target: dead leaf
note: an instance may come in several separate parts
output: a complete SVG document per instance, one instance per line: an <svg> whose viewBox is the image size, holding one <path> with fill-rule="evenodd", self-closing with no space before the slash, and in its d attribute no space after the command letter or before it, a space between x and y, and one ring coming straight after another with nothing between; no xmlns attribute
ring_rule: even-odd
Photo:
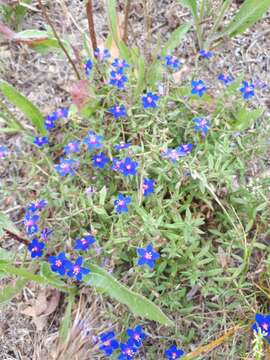
<svg viewBox="0 0 270 360"><path fill-rule="evenodd" d="M89 85L87 80L79 80L74 82L73 82L68 89L67 89L70 94L73 102L77 107L80 112L86 104L90 99L89 90Z"/></svg>
<svg viewBox="0 0 270 360"><path fill-rule="evenodd" d="M227 263L227 256L222 247L218 247L218 262L221 264L222 268L226 268L228 264Z"/></svg>
<svg viewBox="0 0 270 360"><path fill-rule="evenodd" d="M33 300L24 308L19 309L19 313L32 317L38 331L40 331L46 326L47 320L48 315L49 315L55 311L59 303L60 297L60 292L54 289L44 289L38 294L37 298ZM25 307L23 303L21 307Z"/></svg>

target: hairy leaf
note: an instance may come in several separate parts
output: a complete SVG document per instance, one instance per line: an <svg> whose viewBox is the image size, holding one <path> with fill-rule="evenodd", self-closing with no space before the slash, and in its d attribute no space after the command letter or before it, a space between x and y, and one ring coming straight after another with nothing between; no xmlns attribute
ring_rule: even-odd
<svg viewBox="0 0 270 360"><path fill-rule="evenodd" d="M164 45L163 47L162 54L163 56L173 51L180 43L185 34L188 32L192 25L192 22L190 21L177 28L177 29L172 32L168 40Z"/></svg>
<svg viewBox="0 0 270 360"><path fill-rule="evenodd" d="M30 101L24 96L18 92L15 88L3 80L0 80L0 90L3 94L9 101L11 103L22 111L27 119L29 119L32 123L42 135L46 135L46 131L44 125L43 116L37 107Z"/></svg>
<svg viewBox="0 0 270 360"><path fill-rule="evenodd" d="M92 285L103 291L107 292L110 296L118 301L123 304L127 305L132 312L136 315L145 318L159 322L161 324L169 326L173 326L172 321L152 302L143 296L132 291L127 288L123 285L118 282L114 277L101 268L96 265L90 264L89 268L92 272L83 280L90 285Z"/></svg>
<svg viewBox="0 0 270 360"><path fill-rule="evenodd" d="M62 321L59 332L60 341L63 342L65 342L68 336L71 322L72 308L75 298L73 294L70 294L68 298L68 302L66 306L65 312Z"/></svg>
<svg viewBox="0 0 270 360"><path fill-rule="evenodd" d="M260 108L250 111L244 108L243 108L233 115L235 119L231 126L233 130L237 130L240 131L244 130L248 128L263 114L264 110L265 109Z"/></svg>
<svg viewBox="0 0 270 360"><path fill-rule="evenodd" d="M3 287L0 291L0 305L4 304L9 301L17 295L23 288L26 285L27 281L28 280L22 279L18 279L15 284L14 286L10 285Z"/></svg>
<svg viewBox="0 0 270 360"><path fill-rule="evenodd" d="M182 5L188 7L191 11L193 18L197 18L198 14L197 16L197 0L179 0Z"/></svg>
<svg viewBox="0 0 270 360"><path fill-rule="evenodd" d="M242 33L256 22L266 13L270 6L270 0L245 0L244 2L235 16L222 33L230 36L231 37Z"/></svg>

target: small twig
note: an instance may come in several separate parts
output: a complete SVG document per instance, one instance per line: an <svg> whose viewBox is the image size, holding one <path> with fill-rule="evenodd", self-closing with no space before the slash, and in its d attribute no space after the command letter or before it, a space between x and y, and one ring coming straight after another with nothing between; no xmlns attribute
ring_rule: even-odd
<svg viewBox="0 0 270 360"><path fill-rule="evenodd" d="M93 16L93 7L92 0L88 0L88 1L86 4L86 11L87 15L89 32L91 40L93 51L94 52L96 51L97 47L97 41L96 36L94 23Z"/></svg>
<svg viewBox="0 0 270 360"><path fill-rule="evenodd" d="M10 231L11 230L4 229L4 230L9 236L11 238L14 240L15 240L25 245L26 246L28 246L30 243L31 242L27 239Z"/></svg>
<svg viewBox="0 0 270 360"><path fill-rule="evenodd" d="M125 9L124 27L123 40L123 41L127 46L128 38L128 22L130 10L131 4L131 0L127 0L127 1Z"/></svg>
<svg viewBox="0 0 270 360"><path fill-rule="evenodd" d="M59 45L63 51L75 72L78 79L79 81L81 78L80 74L74 62L68 53L68 52L62 42L52 22L49 17L47 12L45 6L43 5L41 0L38 0L38 3L40 7L44 17L52 29L53 33L59 44Z"/></svg>

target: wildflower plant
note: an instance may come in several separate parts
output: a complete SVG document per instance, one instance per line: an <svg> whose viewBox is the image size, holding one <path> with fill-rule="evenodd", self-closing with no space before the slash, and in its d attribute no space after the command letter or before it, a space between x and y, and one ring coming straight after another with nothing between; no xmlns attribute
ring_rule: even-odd
<svg viewBox="0 0 270 360"><path fill-rule="evenodd" d="M162 325L173 327L178 318L174 314L187 315L182 328L189 329L191 321L198 321L194 309L202 299L207 299L207 310L215 310L233 294L241 292L252 298L253 290L244 280L250 261L252 246L260 248L256 238L248 248L247 235L266 208L267 200L263 190L254 196L247 189L245 180L246 153L253 158L256 123L261 120L264 109L254 108L253 99L257 90L251 79L244 79L244 76L217 74L213 83L190 72L180 85L174 79L183 64L173 52L177 46L175 34L160 50L161 56L149 63L138 51L128 47L116 37L117 31L112 31L120 55L114 58L106 48L96 48L92 55L82 61L81 70L82 81L87 83L87 98L82 107L73 102L43 116L38 109L20 94L28 107L22 106L21 111L31 108L32 113L26 115L35 127L31 139L31 155L19 159L43 183L35 197L28 191L18 229L3 213L0 230L8 236L24 245L27 262L22 261L22 248L18 252L18 263L6 258L0 262L1 271L53 287L66 294L70 307L82 288L93 286L129 308L135 318L157 321ZM121 336L110 329L98 335L100 354L126 359L135 358L149 349L149 336L142 326L128 326ZM170 360L184 357L184 350L163 339L163 356ZM10 84L0 80L0 92L12 103L10 93L19 94ZM177 332L178 339L188 347L188 341L196 340L195 332ZM0 146L0 161L6 162L11 153L6 147ZM253 330L263 328L266 332L267 319L257 318ZM206 59L200 62L205 63L217 53L203 50L197 55ZM104 257L114 260L110 274L104 266ZM239 308L240 300L230 302L230 310L235 314ZM200 48L210 49L206 44L200 44ZM125 318L117 321L124 327ZM252 139L246 130L252 128ZM35 274L30 264L35 261ZM229 280L232 289L225 288Z"/></svg>

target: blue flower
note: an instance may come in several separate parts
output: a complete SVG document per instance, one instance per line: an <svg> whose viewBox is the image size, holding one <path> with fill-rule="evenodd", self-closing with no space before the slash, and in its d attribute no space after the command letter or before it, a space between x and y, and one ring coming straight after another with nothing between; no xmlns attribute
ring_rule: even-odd
<svg viewBox="0 0 270 360"><path fill-rule="evenodd" d="M3 159L7 157L8 151L7 147L5 146L0 146L0 159Z"/></svg>
<svg viewBox="0 0 270 360"><path fill-rule="evenodd" d="M118 199L114 201L115 209L116 212L119 213L123 213L123 212L127 213L128 211L128 205L130 204L131 200L131 198L127 196L125 196L121 194L119 194L118 197Z"/></svg>
<svg viewBox="0 0 270 360"><path fill-rule="evenodd" d="M100 338L102 345L98 348L103 351L104 351L107 356L111 356L113 352L117 349L118 349L119 345L117 341L115 339L115 333L112 331L109 332L100 334Z"/></svg>
<svg viewBox="0 0 270 360"><path fill-rule="evenodd" d="M154 180L152 179L146 179L146 177L143 181L143 195L146 197L153 193L154 193Z"/></svg>
<svg viewBox="0 0 270 360"><path fill-rule="evenodd" d="M170 148L165 151L163 151L162 156L165 158L170 160L174 163L181 157L185 156L191 152L193 148L193 145L191 144L183 144L174 149L170 149Z"/></svg>
<svg viewBox="0 0 270 360"><path fill-rule="evenodd" d="M61 176L65 176L68 174L72 176L76 175L75 174L75 170L76 170L78 166L78 162L72 159L67 159L61 158L60 160L60 164L56 165L55 164L55 169L59 174Z"/></svg>
<svg viewBox="0 0 270 360"><path fill-rule="evenodd" d="M40 233L40 236L42 240L46 242L53 231L54 230L51 230L45 227Z"/></svg>
<svg viewBox="0 0 270 360"><path fill-rule="evenodd" d="M111 170L118 171L120 171L120 167L122 163L122 160L116 159L118 158L114 158L113 157L112 162Z"/></svg>
<svg viewBox="0 0 270 360"><path fill-rule="evenodd" d="M156 102L159 100L159 96L156 95L151 92L146 92L148 93L144 96L142 96L141 101L142 99L144 109L149 108L156 108L157 106Z"/></svg>
<svg viewBox="0 0 270 360"><path fill-rule="evenodd" d="M108 49L103 49L97 48L95 52L94 53L95 57L100 61L98 62L103 62L111 57L111 55Z"/></svg>
<svg viewBox="0 0 270 360"><path fill-rule="evenodd" d="M234 78L226 74L221 74L218 76L218 80L222 81L225 85L229 85L232 81L233 83Z"/></svg>
<svg viewBox="0 0 270 360"><path fill-rule="evenodd" d="M123 69L120 69L116 71L111 71L110 75L111 75L110 81L109 83L114 86L118 88L119 89L123 89L124 87L124 83L127 82L128 79L127 78L123 72Z"/></svg>
<svg viewBox="0 0 270 360"><path fill-rule="evenodd" d="M240 90L241 93L242 91L243 97L246 101L247 100L255 95L255 88L254 84L250 83L250 85L248 82L244 81L242 81L243 86Z"/></svg>
<svg viewBox="0 0 270 360"><path fill-rule="evenodd" d="M194 129L196 130L194 131L200 132L204 135L206 135L209 130L210 126L208 121L204 118L197 117L199 118L194 118L193 120L195 124Z"/></svg>
<svg viewBox="0 0 270 360"><path fill-rule="evenodd" d="M90 271L90 270L81 266L83 262L83 258L81 257L82 256L78 257L74 264L70 263L68 267L67 277L73 277L75 276L77 281L81 281L83 276L87 275Z"/></svg>
<svg viewBox="0 0 270 360"><path fill-rule="evenodd" d="M134 343L136 347L140 347L142 345L142 341L144 340L146 336L142 329L142 327L140 324L133 329L127 329L127 336L134 341Z"/></svg>
<svg viewBox="0 0 270 360"><path fill-rule="evenodd" d="M46 136L42 137L41 136L39 137L35 137L34 142L33 140L33 144L34 144L41 148L42 147L47 144L48 144L48 137L44 137Z"/></svg>
<svg viewBox="0 0 270 360"><path fill-rule="evenodd" d="M85 62L84 67L84 68L86 76L89 76L91 72L93 65L92 61L89 59Z"/></svg>
<svg viewBox="0 0 270 360"><path fill-rule="evenodd" d="M133 359L134 355L136 354L138 350L136 346L135 345L134 341L131 339L130 339L125 343L120 343L121 354L119 355L118 360L128 360Z"/></svg>
<svg viewBox="0 0 270 360"><path fill-rule="evenodd" d="M38 227L36 223L39 219L39 216L37 215L33 215L33 217L30 213L26 213L24 220L25 229L27 234L30 235L31 235L37 232L38 231Z"/></svg>
<svg viewBox="0 0 270 360"><path fill-rule="evenodd" d="M201 50L200 49L199 54L201 57L209 59L210 58L214 55L213 54L211 51Z"/></svg>
<svg viewBox="0 0 270 360"><path fill-rule="evenodd" d="M66 118L68 117L69 109L67 108L60 108L56 110L53 114L53 117L54 115L56 120L57 120L61 118Z"/></svg>
<svg viewBox="0 0 270 360"><path fill-rule="evenodd" d="M42 257L43 253L43 248L44 250L45 244L43 242L39 242L38 239L34 238L30 244L28 245L28 249L31 253L31 257L33 258L38 257Z"/></svg>
<svg viewBox="0 0 270 360"><path fill-rule="evenodd" d="M165 65L173 70L179 70L181 65L181 64L180 60L176 57L175 56L167 55L165 58Z"/></svg>
<svg viewBox="0 0 270 360"><path fill-rule="evenodd" d="M117 152L118 151L129 148L131 145L130 143L120 142L120 144L115 145L114 148Z"/></svg>
<svg viewBox="0 0 270 360"><path fill-rule="evenodd" d="M95 149L99 149L103 147L103 136L99 135L97 135L93 132L92 131L88 131L88 136L83 139L83 141L87 146L90 151Z"/></svg>
<svg viewBox="0 0 270 360"><path fill-rule="evenodd" d="M181 358L184 355L184 351L181 349L179 349L175 346L177 345L173 345L165 351L165 356L166 356L168 360L173 360Z"/></svg>
<svg viewBox="0 0 270 360"><path fill-rule="evenodd" d="M257 333L260 331L258 330L260 330L264 337L268 342L270 345L270 315L267 315L265 316L261 314L256 314L255 319L256 322L251 326L251 329Z"/></svg>
<svg viewBox="0 0 270 360"><path fill-rule="evenodd" d="M86 194L88 195L92 195L95 191L94 187L92 186L91 186L87 187L87 189L85 191Z"/></svg>
<svg viewBox="0 0 270 360"><path fill-rule="evenodd" d="M51 130L51 129L55 128L55 123L57 119L57 118L56 114L52 114L54 115L50 115L46 117L44 122L45 126L45 127L47 130Z"/></svg>
<svg viewBox="0 0 270 360"><path fill-rule="evenodd" d="M91 245L95 243L97 241L90 235L86 235L80 239L76 239L76 243L75 244L74 249L77 250L87 251Z"/></svg>
<svg viewBox="0 0 270 360"><path fill-rule="evenodd" d="M92 163L94 167L97 167L101 169L104 168L109 161L109 159L102 151L101 153L93 156L92 159Z"/></svg>
<svg viewBox="0 0 270 360"><path fill-rule="evenodd" d="M108 110L117 120L120 117L125 117L126 115L126 110L124 105L118 106L120 105L116 105L112 107Z"/></svg>
<svg viewBox="0 0 270 360"><path fill-rule="evenodd" d="M135 175L136 175L138 163L134 161L129 158L126 158L122 160L120 166L120 170L123 174L124 176Z"/></svg>
<svg viewBox="0 0 270 360"><path fill-rule="evenodd" d="M64 252L61 252L59 255L55 256L49 256L48 258L48 262L49 262L51 266L51 270L54 272L56 272L63 276L64 276L68 268L69 270L71 266L72 265L70 261L66 258L66 256Z"/></svg>
<svg viewBox="0 0 270 360"><path fill-rule="evenodd" d="M154 251L153 248L153 247L150 243L145 249L143 248L139 248L137 249L137 253L139 256L139 258L137 263L139 266L148 265L152 270L154 266L156 260L160 258L160 254L159 253Z"/></svg>
<svg viewBox="0 0 270 360"><path fill-rule="evenodd" d="M127 64L126 61L124 59L120 59L116 58L116 60L115 58L112 64L112 66L118 69L122 69L130 67L129 66L128 62Z"/></svg>
<svg viewBox="0 0 270 360"><path fill-rule="evenodd" d="M191 92L193 93L191 94L197 94L201 97L205 92L206 91L206 87L204 81L202 80L194 81L193 79L192 83L192 87L193 87Z"/></svg>
<svg viewBox="0 0 270 360"><path fill-rule="evenodd" d="M78 141L73 141L69 143L64 147L64 151L66 155L70 154L71 153L76 153L80 152L80 142Z"/></svg>
<svg viewBox="0 0 270 360"><path fill-rule="evenodd" d="M193 144L189 143L190 144L185 144L179 145L181 146L177 148L178 150L178 152L180 156L184 156L188 154L192 151L193 147Z"/></svg>
<svg viewBox="0 0 270 360"><path fill-rule="evenodd" d="M38 200L31 204L30 205L28 208L28 211L32 212L36 212L35 211L44 209L47 206L48 202L46 200L42 199L40 200Z"/></svg>

